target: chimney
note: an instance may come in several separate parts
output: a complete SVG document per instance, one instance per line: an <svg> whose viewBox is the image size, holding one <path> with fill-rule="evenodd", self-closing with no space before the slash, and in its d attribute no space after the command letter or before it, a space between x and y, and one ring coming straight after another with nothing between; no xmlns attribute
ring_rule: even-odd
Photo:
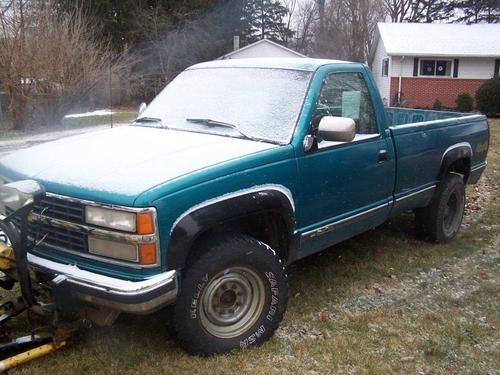
<svg viewBox="0 0 500 375"><path fill-rule="evenodd" d="M240 37L237 35L236 34L233 38L233 50L235 51L239 49L240 47Z"/></svg>

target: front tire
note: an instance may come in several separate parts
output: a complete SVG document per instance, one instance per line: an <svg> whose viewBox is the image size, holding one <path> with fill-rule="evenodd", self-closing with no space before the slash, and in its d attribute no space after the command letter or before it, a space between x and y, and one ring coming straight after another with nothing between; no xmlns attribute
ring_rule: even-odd
<svg viewBox="0 0 500 375"><path fill-rule="evenodd" d="M181 286L181 293L174 307L174 318L176 337L182 347L191 354L208 355L238 350L257 345L270 338L283 318L288 298L288 289L286 272L282 261L269 246L248 236L242 235L225 235L211 239L205 244L202 255L184 273Z"/></svg>
<svg viewBox="0 0 500 375"><path fill-rule="evenodd" d="M439 185L437 195L430 205L416 210L416 221L417 233L420 238L440 243L445 243L451 241L459 231L463 218L465 206L465 189L462 177L456 174L448 173Z"/></svg>

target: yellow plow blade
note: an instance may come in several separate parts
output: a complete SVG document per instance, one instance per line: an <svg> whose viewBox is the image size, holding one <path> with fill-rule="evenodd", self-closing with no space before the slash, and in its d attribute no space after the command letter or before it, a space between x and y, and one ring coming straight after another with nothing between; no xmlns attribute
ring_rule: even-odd
<svg viewBox="0 0 500 375"><path fill-rule="evenodd" d="M15 263L15 261L14 252L12 248L4 242L0 240L0 270L8 270L12 268Z"/></svg>
<svg viewBox="0 0 500 375"><path fill-rule="evenodd" d="M38 347L16 355L12 357L6 359L0 362L0 372L3 372L16 366L41 357L46 355L59 349L66 345L66 341L61 341L63 342L45 344Z"/></svg>

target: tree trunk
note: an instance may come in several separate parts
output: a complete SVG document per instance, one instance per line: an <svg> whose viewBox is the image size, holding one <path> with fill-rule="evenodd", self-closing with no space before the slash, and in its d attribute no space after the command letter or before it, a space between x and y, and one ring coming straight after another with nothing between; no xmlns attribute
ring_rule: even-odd
<svg viewBox="0 0 500 375"><path fill-rule="evenodd" d="M22 131L26 130L26 109L27 105L26 100L23 96L10 93L10 101L11 99L9 111L11 116L13 129L18 131Z"/></svg>

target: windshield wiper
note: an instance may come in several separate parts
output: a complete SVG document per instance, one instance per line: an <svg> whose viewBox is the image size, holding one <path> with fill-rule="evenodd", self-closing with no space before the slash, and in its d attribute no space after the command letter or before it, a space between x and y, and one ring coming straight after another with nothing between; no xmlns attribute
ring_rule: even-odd
<svg viewBox="0 0 500 375"><path fill-rule="evenodd" d="M246 139L256 141L261 141L261 140L248 135L238 129L236 125L229 123L210 119L202 118L186 118L187 123L188 122L197 123L203 124L209 127L222 127L229 128L234 130L244 137Z"/></svg>
<svg viewBox="0 0 500 375"><path fill-rule="evenodd" d="M163 124L162 120L160 118L150 117L142 117L135 120L134 123L140 125L157 127L164 128L168 128L167 126Z"/></svg>

